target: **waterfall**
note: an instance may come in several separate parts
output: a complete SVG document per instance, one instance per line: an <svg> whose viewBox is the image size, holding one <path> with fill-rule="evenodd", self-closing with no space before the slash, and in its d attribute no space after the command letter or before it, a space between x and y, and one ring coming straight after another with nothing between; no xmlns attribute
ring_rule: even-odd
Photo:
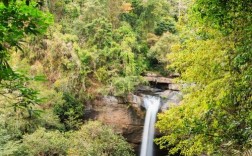
<svg viewBox="0 0 252 156"><path fill-rule="evenodd" d="M140 156L153 156L153 142L154 138L155 128L156 115L159 109L160 105L160 98L158 97L146 95L144 98L144 106L147 110L146 116L145 117L144 130L142 139L141 150Z"/></svg>

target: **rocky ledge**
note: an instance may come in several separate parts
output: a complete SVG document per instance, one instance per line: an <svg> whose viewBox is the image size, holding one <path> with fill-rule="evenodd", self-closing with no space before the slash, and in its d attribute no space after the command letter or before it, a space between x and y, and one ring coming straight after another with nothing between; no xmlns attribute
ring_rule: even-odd
<svg viewBox="0 0 252 156"><path fill-rule="evenodd" d="M162 105L159 111L164 111L168 109L171 104L179 104L182 98L182 94L180 91L180 87L178 84L174 84L171 78L167 78L158 76L150 76L150 75L145 78L150 82L151 86L138 86L136 94L130 94L125 97L105 96L97 98L89 104L86 108L86 119L97 120L109 125L113 126L116 131L124 136L128 142L132 144L136 151L138 151L141 143L142 136L144 123L145 113L145 109L143 106L143 96L146 94L150 94L160 96L162 100ZM165 85L165 87L161 87L158 85Z"/></svg>

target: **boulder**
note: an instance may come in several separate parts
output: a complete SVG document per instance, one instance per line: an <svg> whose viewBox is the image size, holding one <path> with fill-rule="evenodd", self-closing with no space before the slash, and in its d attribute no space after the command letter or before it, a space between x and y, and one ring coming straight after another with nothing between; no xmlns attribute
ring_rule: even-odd
<svg viewBox="0 0 252 156"><path fill-rule="evenodd" d="M178 84L169 84L169 90L173 90L177 91L181 90L181 86Z"/></svg>
<svg viewBox="0 0 252 156"><path fill-rule="evenodd" d="M167 99L170 94L172 91L170 90L164 90L166 91L158 92L155 94L157 95L164 99Z"/></svg>

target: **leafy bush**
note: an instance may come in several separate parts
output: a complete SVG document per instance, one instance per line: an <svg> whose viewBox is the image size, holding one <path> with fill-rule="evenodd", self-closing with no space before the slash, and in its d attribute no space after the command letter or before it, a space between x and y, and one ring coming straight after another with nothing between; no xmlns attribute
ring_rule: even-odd
<svg viewBox="0 0 252 156"><path fill-rule="evenodd" d="M80 125L82 117L83 117L84 113L84 106L81 102L76 99L71 95L68 93L64 93L63 96L63 98L65 102L56 104L54 106L54 111L59 117L61 121L61 122L65 124L67 130L74 129L78 127Z"/></svg>
<svg viewBox="0 0 252 156"><path fill-rule="evenodd" d="M110 127L103 125L99 122L93 121L95 122L90 121L82 126L79 131L71 131L66 134L61 133L58 131L47 131L43 128L37 129L34 133L27 135L23 135L22 143L9 141L4 147L7 147L7 145L18 145L12 151L7 149L4 150L6 154L11 153L18 156L22 155L26 156L43 155L53 156L54 155L62 155L95 156L120 156L118 155L127 156L133 156L133 151L129 144L124 140L122 136L116 134ZM1 136L1 130L0 132L0 138ZM0 144L4 141L0 141Z"/></svg>
<svg viewBox="0 0 252 156"><path fill-rule="evenodd" d="M55 155L66 155L66 151L69 145L69 142L67 138L65 138L63 134L58 131L47 131L43 128L40 128L32 134L28 135L25 135L22 141L23 141L21 150L29 156L40 155L46 155L50 156Z"/></svg>
<svg viewBox="0 0 252 156"><path fill-rule="evenodd" d="M154 31L156 35L162 36L161 35L166 32L175 33L176 31L175 24L176 23L170 20L162 20L164 21L159 21L161 22L157 23L157 25Z"/></svg>
<svg viewBox="0 0 252 156"><path fill-rule="evenodd" d="M131 148L128 143L124 140L122 136L118 135L115 134L115 133L110 127L103 125L99 122L95 121L96 122L89 122L81 127L81 129L71 134L70 138L71 142L71 146L68 151L68 154L71 155L88 156L86 155L93 156L120 156L118 155L125 156L132 156L133 152Z"/></svg>
<svg viewBox="0 0 252 156"><path fill-rule="evenodd" d="M150 49L147 55L150 58L155 58L161 63L168 63L167 54L171 53L171 46L178 40L176 36L168 32L167 32L163 34Z"/></svg>
<svg viewBox="0 0 252 156"><path fill-rule="evenodd" d="M4 156L13 155L19 151L20 146L19 141L15 140L13 140L13 136L10 135L12 134L9 134L8 130L3 127L5 126L1 125L3 123L0 123L0 150L1 156Z"/></svg>
<svg viewBox="0 0 252 156"><path fill-rule="evenodd" d="M144 81L143 78L136 76L127 76L125 77L113 77L111 82L113 87L113 91L114 95L118 96L123 95L126 93L128 93L134 90L135 87L141 83L145 82Z"/></svg>

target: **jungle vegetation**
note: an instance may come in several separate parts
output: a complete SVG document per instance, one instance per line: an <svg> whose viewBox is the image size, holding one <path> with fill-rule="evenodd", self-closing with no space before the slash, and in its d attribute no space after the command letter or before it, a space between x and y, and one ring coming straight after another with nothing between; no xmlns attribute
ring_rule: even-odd
<svg viewBox="0 0 252 156"><path fill-rule="evenodd" d="M138 85L148 83L142 78L146 72L154 72L166 76L174 72L179 73L180 77L176 81L187 86L183 90L184 98L179 106L175 106L158 116L157 128L162 132L163 136L155 140L159 147L168 150L168 154L193 155L250 155L252 146L252 19L252 0L147 0L42 0L0 0L0 155L6 156L11 155L17 156L26 155L54 155L129 156L134 155L132 148L121 135L116 133L112 128L96 121L84 121L84 112L86 103L99 96L105 95L124 96L133 92Z"/></svg>

